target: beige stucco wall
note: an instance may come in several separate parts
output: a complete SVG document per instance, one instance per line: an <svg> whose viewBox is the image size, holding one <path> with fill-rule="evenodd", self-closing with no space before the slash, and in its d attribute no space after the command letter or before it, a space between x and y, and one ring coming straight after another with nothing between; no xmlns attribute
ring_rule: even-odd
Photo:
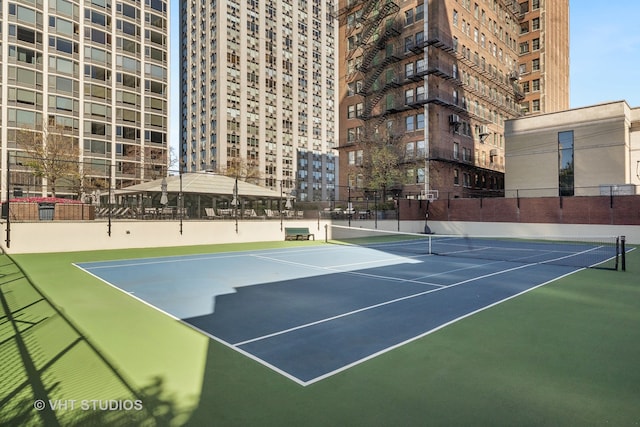
<svg viewBox="0 0 640 427"><path fill-rule="evenodd" d="M178 246L284 240L284 232L280 230L280 221L239 221L237 234L234 221L189 221L183 223L183 234L179 234L179 223L171 221L120 221L112 223L112 235L108 236L106 222L88 221L84 222L34 222L12 223L10 247L6 248L6 223L0 224L2 235L0 246L9 253L40 253ZM640 245L640 226L634 226L547 224L497 223L458 221L429 221L429 227L437 234L525 237L538 236L603 236L626 235L628 243ZM284 227L309 227L311 233L315 233L316 241L325 239L325 225L331 221L302 221L285 221ZM424 231L424 221L400 221L400 231L420 233ZM394 231L398 229L398 222L394 220L377 221L377 229ZM352 227L375 228L375 221L357 221ZM339 225L347 225L347 221L332 221Z"/></svg>
<svg viewBox="0 0 640 427"><path fill-rule="evenodd" d="M507 121L505 127L506 166L505 187L507 197L515 197L516 191L520 197L551 196L558 196L558 149L557 144L558 132L572 130L574 134L575 195L599 195L601 185L639 184L636 175L630 171L636 167L632 153L638 158L640 146L640 135L630 136L630 127L637 110L633 110L623 101Z"/></svg>
<svg viewBox="0 0 640 427"><path fill-rule="evenodd" d="M10 244L8 249L6 242L6 221L1 224L2 233L0 246L10 253L38 253L140 248L182 246L284 240L284 232L280 228L280 221L239 221L237 234L234 221L184 221L181 235L179 221L112 221L111 236L108 235L108 222L102 221L68 222L64 221L28 222L11 222ZM326 221L299 220L286 220L283 227L308 227L318 240L324 239L325 234L324 227Z"/></svg>

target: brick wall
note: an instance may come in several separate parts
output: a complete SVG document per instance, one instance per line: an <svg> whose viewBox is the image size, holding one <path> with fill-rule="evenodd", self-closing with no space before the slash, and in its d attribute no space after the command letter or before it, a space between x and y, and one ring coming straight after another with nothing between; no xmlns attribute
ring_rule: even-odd
<svg viewBox="0 0 640 427"><path fill-rule="evenodd" d="M636 195L626 196L554 197L524 198L451 199L440 199L429 203L429 219L437 221L509 222L534 223L576 224L640 225L640 196ZM400 205L400 219L405 220L417 220L425 218L427 202L423 201L402 199Z"/></svg>
<svg viewBox="0 0 640 427"><path fill-rule="evenodd" d="M95 220L95 206L84 204L75 204L55 203L53 220ZM9 204L10 214L10 219L18 221L38 221L40 216L38 203L30 203L12 202Z"/></svg>

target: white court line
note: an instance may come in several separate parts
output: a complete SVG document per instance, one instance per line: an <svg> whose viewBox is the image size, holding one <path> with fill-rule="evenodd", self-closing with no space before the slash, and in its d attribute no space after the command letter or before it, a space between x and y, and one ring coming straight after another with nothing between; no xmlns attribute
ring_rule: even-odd
<svg viewBox="0 0 640 427"><path fill-rule="evenodd" d="M389 266L389 264L385 264L386 261L392 261L401 260L404 258L396 256L396 257L365 262L346 264L342 264L335 266L320 266L292 261L283 260L275 258L271 258L262 256L255 256L253 257L264 259L271 262L280 263L317 270L336 273L367 277L395 282L408 283L414 283L422 285L426 285L439 287L446 286L441 284L426 282L414 279L407 279L390 276L377 275L369 273L364 273L356 271L339 269L345 267L371 265L375 267L377 263L379 267ZM406 258L416 258L416 256L412 257L403 257ZM429 255L421 255L425 257Z"/></svg>
<svg viewBox="0 0 640 427"><path fill-rule="evenodd" d="M224 345L267 367L302 386L306 385L300 379L261 359L254 355L234 346L230 343L175 316L172 314L160 308L155 306L141 298L134 295L134 292L129 292L88 271L73 262L72 265L86 272L90 275L101 281L107 285L153 309L186 326L197 331L219 343Z"/></svg>
<svg viewBox="0 0 640 427"><path fill-rule="evenodd" d="M203 260L237 258L241 257L252 256L263 253L267 255L271 254L280 255L284 253L289 254L315 252L336 252L336 245L328 246L314 246L306 248L273 248L258 250L230 252L210 253L183 255L171 255L148 258L111 260L105 261L92 261L82 262L78 264L106 264L104 265L96 265L81 268L87 270L128 267L146 265L165 264ZM352 249L352 247L344 246L346 248ZM119 261L121 264L114 264Z"/></svg>
<svg viewBox="0 0 640 427"><path fill-rule="evenodd" d="M538 285L533 286L519 293L493 303L472 312L468 313L421 334L372 354L308 381L303 381L262 359L238 347L241 345L279 335L353 314L403 300L416 297L500 274L537 265L549 263L554 260L548 260L531 264L527 264L469 279L436 289L415 294L367 307L347 313L304 325L234 344L229 343L179 318L114 285L76 264L72 264L110 286L127 295L191 328L265 366L302 386L306 386L322 380L385 353L428 335L456 322L552 282L585 269L576 267L575 270ZM194 260L234 257L253 255L260 251L245 251L228 256L217 256L190 258ZM271 248L263 251L267 253L271 252L279 254L283 251L290 252L285 248ZM477 265L435 274L439 275L481 266ZM151 264L176 262L183 261L179 260L169 260L150 262ZM313 248L305 248L301 251L296 248L289 253L306 252ZM313 247L314 250L319 249L324 253L323 247ZM333 246L329 250L335 253L335 246ZM338 273L346 273L338 269ZM132 264L123 264L124 267ZM345 272L352 275L352 272Z"/></svg>
<svg viewBox="0 0 640 427"><path fill-rule="evenodd" d="M481 308L458 317L416 336L386 348L343 366L333 371L328 372L311 380L302 382L303 386L307 386L325 379L379 356L407 344L422 338L459 321L488 309L538 288L568 276L584 269L580 268L535 286L528 288L521 292L508 297Z"/></svg>
<svg viewBox="0 0 640 427"><path fill-rule="evenodd" d="M440 291L478 280L529 267L536 264L527 264L496 272L491 273L481 276L470 278L450 285L442 286L438 288L425 291L413 294L365 307L345 313L316 321L301 325L277 332L258 337L234 344L234 346L239 346L269 338L312 326L332 321L339 318L345 317L362 312L375 309L380 307L409 299L415 298L435 292Z"/></svg>

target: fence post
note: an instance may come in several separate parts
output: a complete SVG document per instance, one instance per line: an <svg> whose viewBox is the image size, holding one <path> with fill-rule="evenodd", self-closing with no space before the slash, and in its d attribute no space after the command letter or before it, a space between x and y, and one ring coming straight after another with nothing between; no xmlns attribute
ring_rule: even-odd
<svg viewBox="0 0 640 427"><path fill-rule="evenodd" d="M610 188L610 207L612 210L613 206L613 186L608 187Z"/></svg>

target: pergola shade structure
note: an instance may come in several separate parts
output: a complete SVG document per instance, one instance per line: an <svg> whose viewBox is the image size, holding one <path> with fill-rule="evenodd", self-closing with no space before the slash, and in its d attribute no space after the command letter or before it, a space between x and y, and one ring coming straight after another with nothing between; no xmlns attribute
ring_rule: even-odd
<svg viewBox="0 0 640 427"><path fill-rule="evenodd" d="M205 208L222 209L237 209L241 212L251 208L259 214L263 213L265 209L276 209L284 208L287 195L231 177L210 173L187 173L180 175L174 175L116 190L114 193L117 204L138 208L165 207L183 207L190 218L200 218L206 216ZM232 204L235 198L237 205Z"/></svg>

